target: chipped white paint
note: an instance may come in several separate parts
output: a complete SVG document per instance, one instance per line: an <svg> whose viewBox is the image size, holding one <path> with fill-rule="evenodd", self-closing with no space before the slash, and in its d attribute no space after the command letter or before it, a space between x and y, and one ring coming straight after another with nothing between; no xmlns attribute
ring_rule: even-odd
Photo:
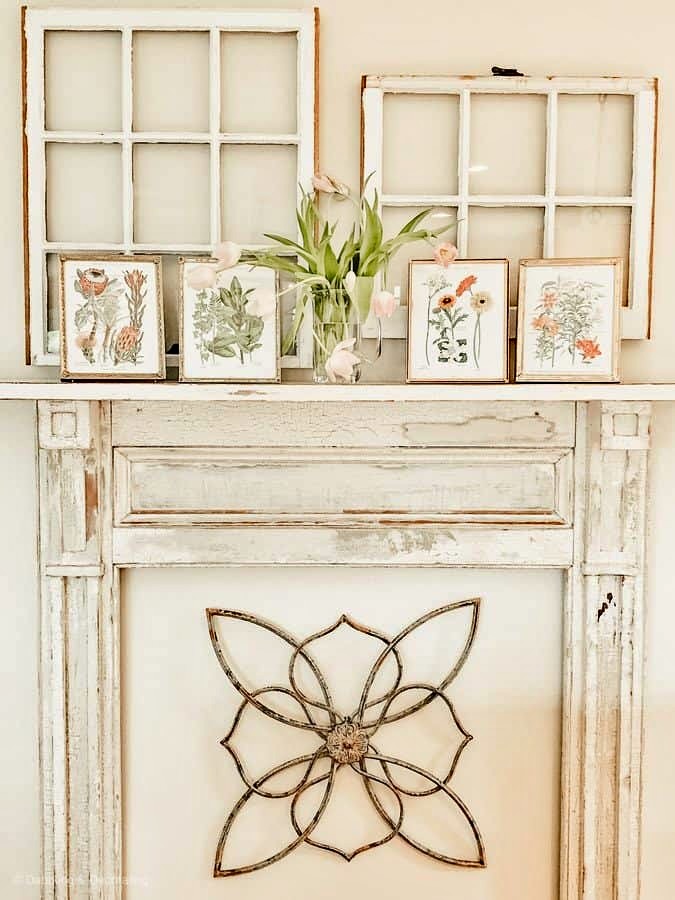
<svg viewBox="0 0 675 900"><path fill-rule="evenodd" d="M376 452L354 449L300 451L260 449L234 451L199 447L153 449L124 447L115 449L115 524L163 525L200 523L217 524L420 524L461 522L569 524L571 493L571 452L482 449L478 456L474 450L424 449L389 449Z"/></svg>
<svg viewBox="0 0 675 900"><path fill-rule="evenodd" d="M561 900L639 900L640 767L641 763L645 508L650 409L646 401L619 400L615 393L606 401L563 402L425 400L306 403L226 402L94 402L50 399L39 402L42 623L41 684L41 761L43 781L43 898L114 900L120 899L119 644L118 571L123 566L282 565L553 567L566 570L562 742ZM459 473L446 492L440 466L446 462ZM502 522L480 519L486 510L505 517Z"/></svg>

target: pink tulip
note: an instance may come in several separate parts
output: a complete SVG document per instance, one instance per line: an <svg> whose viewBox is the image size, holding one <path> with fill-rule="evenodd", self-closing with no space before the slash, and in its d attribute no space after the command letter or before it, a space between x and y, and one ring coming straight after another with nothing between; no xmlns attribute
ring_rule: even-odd
<svg viewBox="0 0 675 900"><path fill-rule="evenodd" d="M213 250L213 256L218 262L217 268L219 272L225 269L231 268L237 264L241 258L242 250L238 244L232 241L225 241L215 246Z"/></svg>
<svg viewBox="0 0 675 900"><path fill-rule="evenodd" d="M371 301L371 310L374 315L381 318L390 318L398 305L396 296L388 290L380 290L373 295Z"/></svg>
<svg viewBox="0 0 675 900"><path fill-rule="evenodd" d="M203 264L196 266L188 271L186 278L186 282L189 287L197 291L212 288L215 284L217 276L217 267L214 265Z"/></svg>
<svg viewBox="0 0 675 900"><path fill-rule="evenodd" d="M360 359L352 350L356 340L353 338L341 342L337 344L326 361L325 366L327 376L332 383L336 383L340 379L347 382L351 378L355 367L360 363Z"/></svg>
<svg viewBox="0 0 675 900"><path fill-rule="evenodd" d="M277 302L275 293L271 290L257 289L254 293L247 306L247 311L252 315L265 319L271 318L276 311Z"/></svg>
<svg viewBox="0 0 675 900"><path fill-rule="evenodd" d="M440 265L445 268L457 259L458 253L457 247L450 242L442 242L435 247L434 254L435 261Z"/></svg>
<svg viewBox="0 0 675 900"><path fill-rule="evenodd" d="M327 174L318 173L312 177L312 185L315 191L328 194L336 194L343 197L348 197L350 193L349 187L343 183L338 181Z"/></svg>

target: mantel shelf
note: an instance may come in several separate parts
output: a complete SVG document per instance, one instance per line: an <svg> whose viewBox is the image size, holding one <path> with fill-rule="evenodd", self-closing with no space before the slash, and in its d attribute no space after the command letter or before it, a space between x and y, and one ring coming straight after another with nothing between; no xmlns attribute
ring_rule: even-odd
<svg viewBox="0 0 675 900"><path fill-rule="evenodd" d="M108 400L198 402L203 401L322 402L366 401L375 402L450 401L592 401L596 400L653 401L675 401L675 383L641 384L546 384L444 385L369 384L357 385L269 384L195 384L171 382L157 383L123 382L92 382L72 383L0 381L0 400Z"/></svg>

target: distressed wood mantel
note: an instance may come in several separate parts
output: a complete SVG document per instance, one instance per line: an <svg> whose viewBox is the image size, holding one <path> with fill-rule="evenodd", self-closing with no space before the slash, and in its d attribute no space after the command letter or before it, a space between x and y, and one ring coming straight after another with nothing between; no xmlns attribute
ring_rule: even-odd
<svg viewBox="0 0 675 900"><path fill-rule="evenodd" d="M639 900L645 528L651 401L675 398L673 385L483 386L362 386L330 389L310 386L140 385L0 384L0 398L37 401L40 494L41 698L40 756L43 818L43 896L60 900L119 900L122 894L122 811L120 803L119 571L130 566L278 565L544 567L565 570L560 900Z"/></svg>

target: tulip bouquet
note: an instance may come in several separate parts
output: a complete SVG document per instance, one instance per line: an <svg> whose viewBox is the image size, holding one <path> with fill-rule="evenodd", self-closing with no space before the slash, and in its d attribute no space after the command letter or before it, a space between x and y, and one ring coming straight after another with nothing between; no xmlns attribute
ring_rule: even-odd
<svg viewBox="0 0 675 900"><path fill-rule="evenodd" d="M434 208L425 209L410 219L395 236L385 239L376 191L372 204L364 193L355 198L347 186L326 175L315 175L310 193L304 191L296 214L300 237L298 241L276 234L265 234L276 246L252 254L252 265L271 268L292 275L299 289L292 326L284 338L283 352L288 353L295 341L302 322L307 314L313 317L315 381L353 381L358 378L359 365L363 358L357 347L359 329L371 310L378 318L391 315L397 303L395 295L386 289L386 272L392 257L405 245L419 241L433 242L455 224L432 230L422 224ZM337 249L333 246L338 223L326 221L319 210L319 199L322 194L353 204L354 221L347 237ZM384 289L374 292L375 280L380 273L384 274ZM441 246L454 249L449 243Z"/></svg>

